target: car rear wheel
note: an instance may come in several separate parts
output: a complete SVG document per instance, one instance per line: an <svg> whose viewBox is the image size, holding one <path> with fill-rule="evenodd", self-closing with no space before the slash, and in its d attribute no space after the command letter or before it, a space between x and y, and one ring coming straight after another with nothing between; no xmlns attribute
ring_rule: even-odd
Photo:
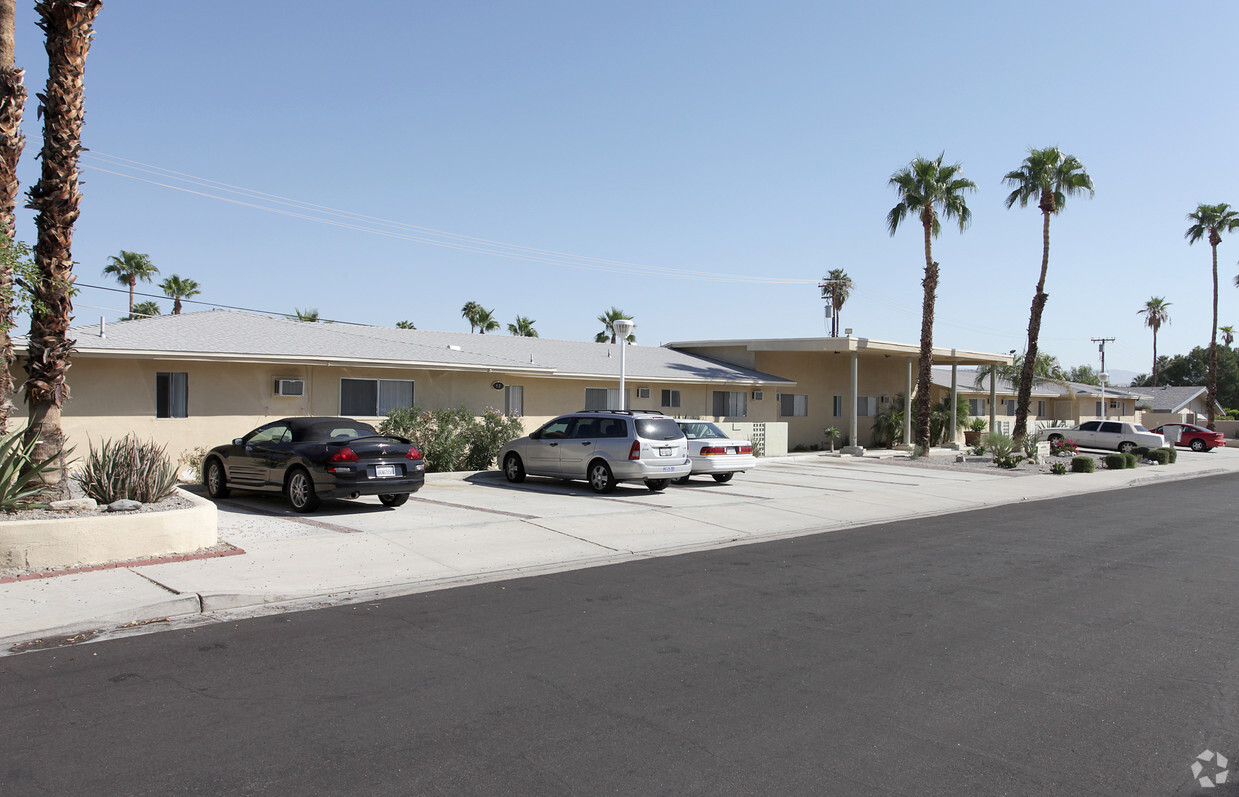
<svg viewBox="0 0 1239 797"><path fill-rule="evenodd" d="M518 483L525 481L526 473L523 467L523 463L518 455L514 453L509 453L504 460L504 475L509 482Z"/></svg>
<svg viewBox="0 0 1239 797"><path fill-rule="evenodd" d="M1050 434L1047 438L1048 442L1054 443L1063 439L1063 435L1055 433L1057 434Z"/></svg>
<svg viewBox="0 0 1239 797"><path fill-rule="evenodd" d="M288 500L293 509L298 512L313 512L320 506L320 500L317 496L310 473L298 467L288 478L286 492Z"/></svg>
<svg viewBox="0 0 1239 797"><path fill-rule="evenodd" d="M384 506L394 508L404 505L409 499L409 494L396 494L378 495L380 501Z"/></svg>
<svg viewBox="0 0 1239 797"><path fill-rule="evenodd" d="M1134 443L1129 441L1125 441L1120 443L1118 447L1118 452L1125 454L1131 453L1132 450L1136 447Z"/></svg>
<svg viewBox="0 0 1239 797"><path fill-rule="evenodd" d="M225 471L219 459L211 458L205 466L204 483L208 496L213 499L223 499L229 496L231 490L227 487Z"/></svg>
<svg viewBox="0 0 1239 797"><path fill-rule="evenodd" d="M608 465L603 460L598 460L590 464L588 475L588 479L591 489L596 493L602 494L611 492L615 489L616 481Z"/></svg>
<svg viewBox="0 0 1239 797"><path fill-rule="evenodd" d="M1194 439L1190 442L1190 449L1196 452L1201 452L1205 451L1207 447L1204 441L1198 438Z"/></svg>
<svg viewBox="0 0 1239 797"><path fill-rule="evenodd" d="M658 492L666 489L670 483L670 479L651 479L645 480L645 484L648 489L653 492Z"/></svg>
<svg viewBox="0 0 1239 797"><path fill-rule="evenodd" d="M716 482L723 483L730 481L733 477L735 473L721 473L713 474L713 477Z"/></svg>

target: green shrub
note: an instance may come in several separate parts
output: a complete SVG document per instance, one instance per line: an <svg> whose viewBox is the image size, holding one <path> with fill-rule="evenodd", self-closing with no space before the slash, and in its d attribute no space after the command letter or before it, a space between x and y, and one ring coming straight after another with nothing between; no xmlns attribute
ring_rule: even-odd
<svg viewBox="0 0 1239 797"><path fill-rule="evenodd" d="M1174 446L1170 446L1165 449L1169 452L1169 463L1174 465L1177 461L1177 450Z"/></svg>
<svg viewBox="0 0 1239 797"><path fill-rule="evenodd" d="M994 457L994 463L997 467L1005 469L1014 469L1025 458L1019 455L1009 455L1002 457Z"/></svg>
<svg viewBox="0 0 1239 797"><path fill-rule="evenodd" d="M445 472L465 470L482 470L490 467L502 446L523 433L523 425L519 417L510 417L492 409L487 409L480 420L465 408L430 410L414 407L393 410L378 427L381 433L405 437L413 440L421 452L428 472Z"/></svg>
<svg viewBox="0 0 1239 797"><path fill-rule="evenodd" d="M1091 473L1095 471L1096 462L1094 458L1090 456L1082 455L1071 458L1071 471L1074 473Z"/></svg>
<svg viewBox="0 0 1239 797"><path fill-rule="evenodd" d="M1051 463L1050 472L1055 475L1065 475L1067 472L1067 466L1061 462L1056 462L1052 464Z"/></svg>
<svg viewBox="0 0 1239 797"><path fill-rule="evenodd" d="M1142 458L1134 453L1124 453L1125 461L1125 468L1130 469L1138 468Z"/></svg>
<svg viewBox="0 0 1239 797"><path fill-rule="evenodd" d="M1165 465L1169 463L1170 457L1169 449L1161 448L1159 449L1155 449L1148 452L1147 458L1159 465Z"/></svg>
<svg viewBox="0 0 1239 797"><path fill-rule="evenodd" d="M97 451L92 445L84 467L72 477L80 484L88 496L103 504L108 504L121 499L128 499L146 503L158 502L173 492L177 483L176 469L162 446L150 441L140 441L135 437L127 435L119 440L105 440Z"/></svg>
<svg viewBox="0 0 1239 797"><path fill-rule="evenodd" d="M40 462L34 462L33 453L37 441L23 442L25 430L17 430L0 437L0 510L10 513L23 509L32 509L46 507L37 500L46 489L44 484L33 481L50 467L57 459L58 453Z"/></svg>
<svg viewBox="0 0 1239 797"><path fill-rule="evenodd" d="M1104 464L1106 469L1113 470L1124 469L1127 465L1127 456L1121 453L1112 453L1104 456Z"/></svg>
<svg viewBox="0 0 1239 797"><path fill-rule="evenodd" d="M1148 447L1141 446L1137 446L1132 449L1130 453L1136 456L1141 459L1146 458L1146 456L1150 450Z"/></svg>
<svg viewBox="0 0 1239 797"><path fill-rule="evenodd" d="M208 450L205 446L200 446L182 452L177 463L179 476L186 471L192 471L192 473L185 474L184 483L192 484L201 481L203 461Z"/></svg>

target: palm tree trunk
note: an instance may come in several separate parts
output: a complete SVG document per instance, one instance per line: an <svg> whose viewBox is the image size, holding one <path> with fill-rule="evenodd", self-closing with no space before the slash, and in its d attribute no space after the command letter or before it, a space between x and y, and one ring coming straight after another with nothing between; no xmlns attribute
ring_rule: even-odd
<svg viewBox="0 0 1239 797"><path fill-rule="evenodd" d="M1043 209L1043 253L1040 274L1030 312L1030 319L1028 329L1028 341L1018 390L1016 414L1013 438L1017 445L1021 445L1027 429L1027 422L1031 401L1031 389L1034 379L1038 349L1039 334L1044 308L1048 298L1044 288L1048 270L1050 217L1051 211Z"/></svg>
<svg viewBox="0 0 1239 797"><path fill-rule="evenodd" d="M23 81L24 70L14 67L15 34L14 30L15 0L0 0L0 224L12 243L15 239L15 208L18 191L17 169L26 139L20 130L27 93ZM11 267L6 263L0 263L0 433L6 432L13 391L12 367L15 359L10 333L13 326L13 305L14 283Z"/></svg>
<svg viewBox="0 0 1239 797"><path fill-rule="evenodd" d="M1208 405L1207 428L1216 431L1215 406L1217 399L1217 328L1218 322L1217 315L1218 293L1217 258L1217 246L1220 241L1220 237L1216 230L1211 230L1210 239L1212 254L1212 267L1213 291L1211 341L1209 356L1209 388L1207 396Z"/></svg>
<svg viewBox="0 0 1239 797"><path fill-rule="evenodd" d="M182 311L182 304L180 296L175 296L174 301L173 314L180 314Z"/></svg>
<svg viewBox="0 0 1239 797"><path fill-rule="evenodd" d="M1153 363L1151 372L1152 376L1151 381L1152 382L1151 387L1157 387L1157 338L1158 326L1154 325L1152 328L1153 336Z"/></svg>
<svg viewBox="0 0 1239 797"><path fill-rule="evenodd" d="M931 383L932 353L932 334L934 315L934 307L939 274L939 264L933 261L931 240L932 216L923 218L926 264L923 282L924 294L921 339L916 400L916 414L915 445L920 447L926 455L930 449Z"/></svg>
<svg viewBox="0 0 1239 797"><path fill-rule="evenodd" d="M55 464L39 477L53 495L68 495L64 469L64 438L60 423L61 407L68 397L66 377L73 341L66 337L72 314L72 234L81 198L77 160L81 150L81 132L84 116L84 66L93 33L93 21L101 7L101 0L42 0L35 5L44 31L49 62L48 78L40 109L44 124L44 144L41 152L42 170L39 182L31 189L29 207L37 211L35 261L39 275L33 291L35 299L30 331L25 398L30 410L30 424L26 432L26 442L35 441L34 458L40 460L56 456Z"/></svg>

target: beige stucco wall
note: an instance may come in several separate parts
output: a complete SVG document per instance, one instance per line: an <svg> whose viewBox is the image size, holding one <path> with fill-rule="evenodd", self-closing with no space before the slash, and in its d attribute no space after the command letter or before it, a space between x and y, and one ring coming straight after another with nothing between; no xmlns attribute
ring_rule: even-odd
<svg viewBox="0 0 1239 797"><path fill-rule="evenodd" d="M196 447L208 448L231 440L268 421L289 416L340 415L340 382L341 378L413 379L415 404L427 408L465 407L478 415L488 408L504 409L505 391L492 388L492 382L524 386L524 423L527 431L560 414L585 407L585 388L618 388L618 380L549 377L541 375L297 364L229 363L78 357L69 372L70 400L64 407L62 425L78 456L85 455L90 444L130 434L165 445L173 459ZM749 385L667 383L636 377L627 381L629 407L653 409L684 417L710 417L714 389L752 391ZM156 372L188 373L188 418L156 418ZM304 397L276 396L273 383L279 378L306 380ZM765 402L750 402L759 420L776 420L777 408L773 392L767 389ZM681 407L661 407L662 389L680 390ZM25 407L18 397L15 420L24 419ZM639 387L651 388L650 399L637 399ZM359 416L376 424L383 418Z"/></svg>

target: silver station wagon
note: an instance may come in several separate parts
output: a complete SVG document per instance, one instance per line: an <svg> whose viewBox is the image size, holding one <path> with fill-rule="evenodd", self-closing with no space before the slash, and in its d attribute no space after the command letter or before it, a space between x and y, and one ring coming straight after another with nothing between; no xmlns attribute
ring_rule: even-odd
<svg viewBox="0 0 1239 797"><path fill-rule="evenodd" d="M555 418L527 436L512 441L500 451L499 460L505 476L511 482L523 482L527 474L587 481L595 493L609 493L622 481L643 481L650 491L662 491L673 481L692 472L686 437L674 419L661 414L642 411L599 410L577 412Z"/></svg>

